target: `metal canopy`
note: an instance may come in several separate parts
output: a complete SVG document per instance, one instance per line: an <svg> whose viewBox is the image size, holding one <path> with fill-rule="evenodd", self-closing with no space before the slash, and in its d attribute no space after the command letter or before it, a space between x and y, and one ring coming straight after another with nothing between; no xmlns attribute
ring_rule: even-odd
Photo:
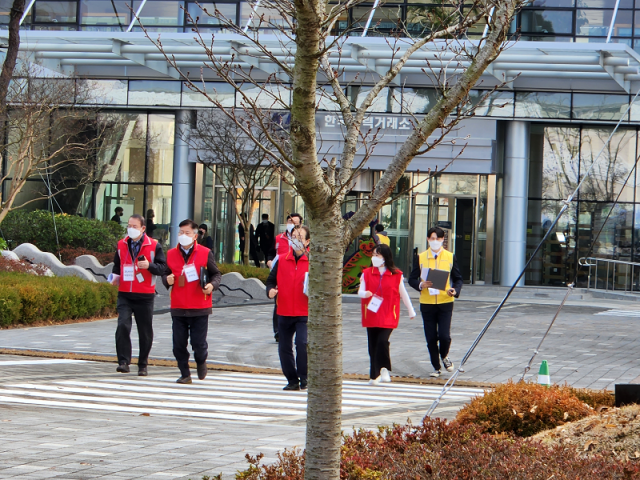
<svg viewBox="0 0 640 480"><path fill-rule="evenodd" d="M622 93L635 93L640 87L640 55L626 45L621 44L530 42L521 41L510 45L487 70L479 85L491 87L507 80L506 88L538 91L553 90ZM179 75L167 63L163 56L142 32L90 32L22 31L20 49L27 59L55 72L67 75L75 74L88 78L147 79L178 79ZM340 54L337 47L331 54L332 65L349 81L357 77L365 83L371 82L387 71L393 60L394 47L396 59L407 46L402 40L392 48L393 39L350 37L342 44ZM434 84L434 73L444 72L450 78L465 69L469 62L458 60L445 42L433 42L414 54L394 83L409 86L430 86ZM273 62L259 52L246 38L233 34L216 34L212 52L222 60L234 60L240 67L257 69L265 76L275 73L282 79L286 78ZM194 38L194 33L151 34L153 39L160 38L167 54L174 56L179 66L193 77L199 78L201 67L209 60ZM272 53L288 63L293 63L291 52L282 45L276 35L261 34L260 40ZM216 81L216 75L206 67L203 71L206 80ZM8 33L4 30L0 34L0 41L6 46ZM468 41L459 43L471 50L476 43Z"/></svg>

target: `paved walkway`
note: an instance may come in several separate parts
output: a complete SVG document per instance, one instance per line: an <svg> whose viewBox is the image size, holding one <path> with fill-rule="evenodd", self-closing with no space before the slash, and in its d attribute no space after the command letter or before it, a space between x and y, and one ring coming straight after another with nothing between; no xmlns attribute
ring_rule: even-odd
<svg viewBox="0 0 640 480"><path fill-rule="evenodd" d="M612 389L614 384L628 382L640 377L640 343L638 339L639 309L626 305L620 308L607 301L611 307L569 306L564 308L535 362L531 373L535 375L542 359L548 360L553 381L560 383L566 381L575 386ZM556 311L557 306L528 303L511 303L504 308L468 363L460 379L479 382L504 382L510 379L519 379L525 366ZM271 325L272 308L269 304L215 309L211 318L208 338L210 350L209 361L213 363L279 368L277 345L273 340ZM0 348L12 348L114 355L115 319L94 322L34 328L0 330ZM392 374L427 378L432 369L429 360L420 318L410 322L404 313L400 326L391 336ZM496 302L466 300L456 303L453 320L451 358L457 364L495 308ZM344 372L368 374L367 334L360 324L359 304L344 304ZM155 338L152 353L153 358L172 360L170 314L161 314L154 317ZM137 341L134 328L134 346Z"/></svg>
<svg viewBox="0 0 640 480"><path fill-rule="evenodd" d="M264 462L273 463L277 452L289 447L304 447L306 392L283 392L281 382L276 376L210 372L207 378L190 385L176 385L174 368L152 368L149 377L115 374L111 364L65 360L51 360L14 356L0 356L0 478L23 479L167 479L174 478L200 480L202 476L223 473L225 479L232 479L236 470L248 468L244 456L265 453ZM432 386L391 384L372 388L363 382L345 382L343 428L374 428L378 425L420 421L439 389ZM463 403L479 390L457 387L441 404L435 415L452 418Z"/></svg>

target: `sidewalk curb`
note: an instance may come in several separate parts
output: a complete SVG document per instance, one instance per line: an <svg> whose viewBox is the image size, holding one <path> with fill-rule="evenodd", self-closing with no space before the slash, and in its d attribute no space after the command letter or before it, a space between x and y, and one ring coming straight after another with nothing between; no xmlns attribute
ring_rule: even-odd
<svg viewBox="0 0 640 480"><path fill-rule="evenodd" d="M117 364L117 356L113 356L84 354L80 354L68 352L57 352L23 349L16 349L0 348L0 355L11 355L37 357L48 358L81 360ZM207 363L208 370L247 373L254 373L283 376L281 370L276 368L258 367L230 364ZM392 376L394 383L416 384L429 385L443 385L447 382L448 378L437 379L433 378L407 377ZM499 385L495 383L480 382L457 380L455 386L487 389ZM148 365L153 366L175 367L177 363L173 360L166 360L149 358ZM342 379L349 380L369 380L368 375L344 373ZM190 362L190 367L196 369L195 362Z"/></svg>

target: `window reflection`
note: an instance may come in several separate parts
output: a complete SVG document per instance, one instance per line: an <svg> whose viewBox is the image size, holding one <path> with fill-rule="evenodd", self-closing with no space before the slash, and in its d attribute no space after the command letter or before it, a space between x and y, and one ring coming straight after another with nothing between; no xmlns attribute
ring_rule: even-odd
<svg viewBox="0 0 640 480"><path fill-rule="evenodd" d="M181 8L185 5L183 1L167 0L148 0L139 15L140 21L144 26L165 25L183 25L184 12Z"/></svg>
<svg viewBox="0 0 640 480"><path fill-rule="evenodd" d="M132 4L132 1L120 0L82 0L80 6L81 25L89 25L111 27L118 27L114 30L126 30L130 21L130 10L128 6Z"/></svg>
<svg viewBox="0 0 640 480"><path fill-rule="evenodd" d="M69 23L76 22L76 1L38 1L34 6L35 22L56 23Z"/></svg>
<svg viewBox="0 0 640 480"><path fill-rule="evenodd" d="M581 94L575 93L573 96L573 117L577 119L600 120L619 120L628 108L629 98L625 95L587 94Z"/></svg>
<svg viewBox="0 0 640 480"><path fill-rule="evenodd" d="M439 97L438 90L431 88L403 88L402 102L403 110L407 112L416 113L427 113L437 102Z"/></svg>
<svg viewBox="0 0 640 480"><path fill-rule="evenodd" d="M516 106L515 114L518 117L535 118L570 118L571 112L571 93L523 92L516 92Z"/></svg>
<svg viewBox="0 0 640 480"><path fill-rule="evenodd" d="M147 155L148 159L147 168L147 182L152 183L172 183L175 128L174 114L153 114L148 117L149 126L148 131Z"/></svg>
<svg viewBox="0 0 640 480"><path fill-rule="evenodd" d="M188 12L191 17L191 23L196 23L201 26L220 25L221 23L220 15L233 23L237 23L237 3L217 3L199 2L197 3L190 3L188 6ZM217 10L220 14L215 14Z"/></svg>
<svg viewBox="0 0 640 480"><path fill-rule="evenodd" d="M576 34L580 36L600 36L607 37L613 14L613 10L577 10L576 27ZM613 33L614 36L631 36L631 21L633 16L631 11L619 10L617 15Z"/></svg>
<svg viewBox="0 0 640 480"><path fill-rule="evenodd" d="M212 98L226 107L232 107L234 104L235 90L231 85L220 82L206 82L204 85L205 92ZM182 100L182 106L202 106L211 107L214 105L206 96L199 92L191 90L185 85L183 85ZM203 88L202 84L198 83L198 88Z"/></svg>
<svg viewBox="0 0 640 480"><path fill-rule="evenodd" d="M129 104L136 105L157 105L180 106L181 83L176 81L142 80L129 81Z"/></svg>
<svg viewBox="0 0 640 480"><path fill-rule="evenodd" d="M571 34L573 31L573 11L543 10L524 10L521 15L521 31L524 33L564 34Z"/></svg>

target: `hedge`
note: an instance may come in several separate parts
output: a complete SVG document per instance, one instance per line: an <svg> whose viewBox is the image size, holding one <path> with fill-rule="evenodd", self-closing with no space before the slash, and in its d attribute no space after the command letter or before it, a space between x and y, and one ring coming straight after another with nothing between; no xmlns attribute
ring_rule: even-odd
<svg viewBox="0 0 640 480"><path fill-rule="evenodd" d="M256 278L260 280L266 284L267 279L269 275L270 271L268 268L260 268L253 266L249 266L234 264L221 263L217 265L219 269L223 275L228 273L235 272L239 273L245 278Z"/></svg>
<svg viewBox="0 0 640 480"><path fill-rule="evenodd" d="M114 254L118 240L124 237L124 228L115 222L104 222L97 220L65 214L55 214L55 229L51 212L40 210L30 211L16 210L10 212L2 222L1 226L5 239L11 242L11 246L15 247L23 243L31 243L43 251L58 254L58 245L56 241L56 228L60 248L68 247Z"/></svg>
<svg viewBox="0 0 640 480"><path fill-rule="evenodd" d="M107 283L96 283L75 277L42 277L28 274L0 272L0 326L4 327L17 324L29 324L39 321L61 321L69 319L79 319L113 315L115 311L117 298L117 288Z"/></svg>

